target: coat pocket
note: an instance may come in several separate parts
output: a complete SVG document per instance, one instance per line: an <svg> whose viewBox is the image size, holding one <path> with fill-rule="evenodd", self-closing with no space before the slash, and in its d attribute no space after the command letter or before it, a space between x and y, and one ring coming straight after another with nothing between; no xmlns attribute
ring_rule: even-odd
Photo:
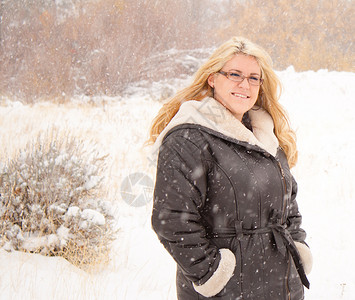
<svg viewBox="0 0 355 300"><path fill-rule="evenodd" d="M230 243L230 247L232 252L234 253L236 260L236 264L233 275L226 285L213 299L237 299L241 296L242 288L241 290L242 280L242 263L240 247L239 241L235 238L233 238Z"/></svg>

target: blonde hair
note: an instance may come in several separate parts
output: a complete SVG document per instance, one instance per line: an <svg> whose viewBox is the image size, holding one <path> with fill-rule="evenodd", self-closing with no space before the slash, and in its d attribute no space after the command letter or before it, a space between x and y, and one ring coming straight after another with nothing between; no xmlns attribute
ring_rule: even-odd
<svg viewBox="0 0 355 300"><path fill-rule="evenodd" d="M183 102L191 100L199 101L206 97L213 97L213 91L208 82L208 78L211 74L216 73L221 70L224 65L237 54L242 54L254 57L257 61L261 70L261 75L263 79L263 83L261 86L256 104L265 109L271 116L274 122L274 132L279 142L287 157L290 167L296 166L298 155L296 144L296 137L294 132L290 126L288 117L286 112L279 102L279 98L281 93L281 83L272 68L272 61L270 57L264 49L248 40L242 37L233 37L219 47L201 67L196 72L190 85L180 91L166 103L162 107L153 121L150 131L149 144L154 143L159 135L175 115Z"/></svg>

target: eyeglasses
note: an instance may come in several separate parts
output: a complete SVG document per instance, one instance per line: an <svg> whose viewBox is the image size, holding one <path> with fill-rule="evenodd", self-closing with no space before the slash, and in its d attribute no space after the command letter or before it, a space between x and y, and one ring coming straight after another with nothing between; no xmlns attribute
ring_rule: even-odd
<svg viewBox="0 0 355 300"><path fill-rule="evenodd" d="M258 86L262 85L263 81L263 79L259 77L254 75L252 76L245 76L241 73L236 71L230 72L219 71L218 73L222 74L230 80L236 82L243 82L245 78L247 79L249 84L254 86Z"/></svg>

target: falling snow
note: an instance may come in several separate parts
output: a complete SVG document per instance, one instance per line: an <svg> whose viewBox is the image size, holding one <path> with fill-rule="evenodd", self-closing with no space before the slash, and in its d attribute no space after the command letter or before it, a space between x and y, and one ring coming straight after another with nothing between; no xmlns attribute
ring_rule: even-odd
<svg viewBox="0 0 355 300"><path fill-rule="evenodd" d="M133 172L142 172L153 178L154 168L141 147L147 136L148 127L161 104L155 100L165 87L163 83L155 83L156 95L132 87L132 93L125 98L112 99L103 105L80 108L76 106L36 105L24 105L11 101L0 107L0 125L4 129L0 137L0 144L15 148L26 143L27 135L34 135L30 128L46 128L50 123L67 127L98 142L110 155L112 164L107 169L107 198L118 207L112 214L118 221L119 234L113 245L110 263L101 270L93 273L86 273L76 268L63 259L43 256L0 249L0 281L1 299L163 299L175 299L175 265L156 237L150 226L151 201L140 207L132 207L122 200L119 190L123 179ZM353 159L355 121L354 116L355 74L343 72L313 71L297 73L292 67L278 73L284 85L284 90L281 101L289 112L292 124L298 134L299 162L293 171L299 185L298 201L303 217L303 226L308 232L307 240L314 254L314 267L310 276L311 288L306 294L306 300L351 300L355 292L355 284L353 252L355 241L351 237L355 192L354 177L355 163ZM80 215L84 221L102 224L102 216L95 212L71 207L66 215L74 217ZM52 243L65 243L68 232L66 228L61 228ZM33 243L49 243L38 239L27 240L29 249ZM14 140L13 135L20 130L26 133ZM22 120L14 125L13 120ZM52 207L58 211L62 207ZM37 118L41 113L42 119Z"/></svg>

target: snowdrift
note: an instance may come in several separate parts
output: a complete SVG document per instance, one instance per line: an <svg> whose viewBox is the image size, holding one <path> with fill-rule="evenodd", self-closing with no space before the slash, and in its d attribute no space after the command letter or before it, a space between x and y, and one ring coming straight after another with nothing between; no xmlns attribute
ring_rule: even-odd
<svg viewBox="0 0 355 300"><path fill-rule="evenodd" d="M147 137L149 125L162 103L157 100L166 87L165 83L156 83L150 87L132 88L128 96L115 99L102 99L95 104L87 105L81 104L85 99L60 106L44 103L29 106L16 102L9 102L0 107L1 144L9 155L18 148L24 147L27 141L41 130L45 130L50 126L69 129L80 137L94 141L104 153L108 153L110 161L106 176L106 198L114 203L116 220L119 233L113 245L109 265L93 272L85 272L76 268L61 258L0 250L0 299L175 299L175 264L160 244L150 226L151 198L152 187L149 182L131 181L130 191L132 195L144 194L148 202L136 207L124 198L123 183L132 173L144 174L147 179L154 180L154 166L149 160L142 145ZM355 203L355 160L352 155L355 144L355 107L354 103L355 89L355 73L319 71L297 72L290 66L286 71L278 72L284 87L281 102L288 110L293 128L297 131L299 151L299 164L292 170L299 185L298 201L303 218L303 226L308 234L307 240L314 254L314 266L309 278L312 287L306 294L306 300L321 300L353 299L355 292L355 261L352 256L355 243L351 229Z"/></svg>

